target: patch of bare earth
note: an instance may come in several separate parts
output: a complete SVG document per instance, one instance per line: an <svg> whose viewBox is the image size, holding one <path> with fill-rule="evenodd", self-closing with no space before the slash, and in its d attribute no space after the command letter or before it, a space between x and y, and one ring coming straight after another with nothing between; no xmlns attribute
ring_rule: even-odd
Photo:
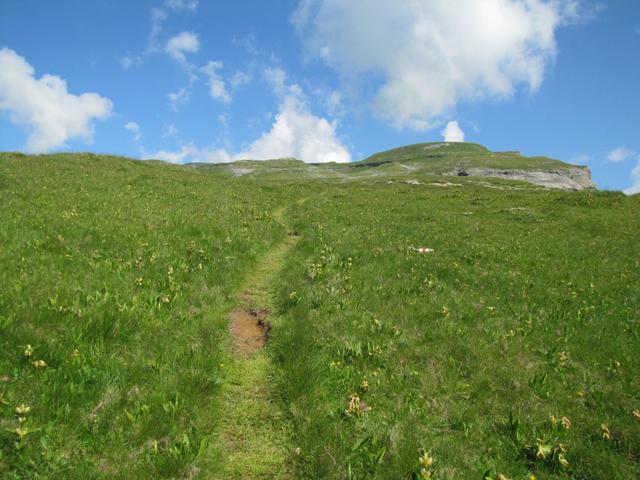
<svg viewBox="0 0 640 480"><path fill-rule="evenodd" d="M232 350L233 354L240 357L246 357L258 351L264 346L268 333L270 327L266 320L269 312L267 310L251 309L237 309L230 313L230 322Z"/></svg>

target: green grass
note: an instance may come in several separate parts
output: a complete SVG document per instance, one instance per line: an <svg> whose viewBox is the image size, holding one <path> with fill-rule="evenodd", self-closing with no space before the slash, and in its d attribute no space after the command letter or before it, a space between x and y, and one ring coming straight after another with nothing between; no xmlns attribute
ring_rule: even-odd
<svg viewBox="0 0 640 480"><path fill-rule="evenodd" d="M220 410L220 391L228 376L221 364L227 356L227 316L236 299L235 291L261 255L285 236L285 230L270 214L284 200L282 191L212 178L193 169L88 155L29 157L6 154L0 160L0 394L0 478L148 478L194 476L196 472L220 469L220 448L216 429L224 412ZM21 429L29 433L21 440L15 431L20 425L14 408L23 404L31 408ZM48 366L38 369L31 363L42 359ZM34 353L24 355L29 344Z"/></svg>
<svg viewBox="0 0 640 480"><path fill-rule="evenodd" d="M640 237L639 199L610 193L499 192L470 188L451 189L373 186L333 188L328 195L295 211L294 224L304 235L281 283L280 305L287 324L274 332L273 348L280 367L278 390L292 417L302 453L298 478L418 478L420 453L427 452L433 457L433 478L525 478L628 479L640 476L640 423L632 412L640 407L639 356L640 266L637 254ZM358 416L346 413L351 395L356 394L372 409ZM418 254L411 248L425 245L436 249L434 254ZM570 429L552 423L551 417L570 419ZM543 458L537 456L538 443L551 449ZM602 423L609 429L610 439L603 439Z"/></svg>
<svg viewBox="0 0 640 480"><path fill-rule="evenodd" d="M235 178L227 166L195 168L83 154L32 157L1 153L0 172L0 478L283 478L382 479L453 478L570 479L627 479L640 477L640 421L632 414L640 408L640 295L640 197L608 192L552 192L517 182L455 178L459 186L439 187L430 184L444 180L425 170L408 172L396 162L368 168L351 166L307 167L290 160L254 165L257 171ZM229 348L228 314L244 302L270 306L273 324L267 348L247 364L232 358ZM483 156L479 146L455 146L461 155ZM434 460L421 474L419 460L426 452ZM417 254L419 245L436 249L432 254ZM301 233L297 242L286 235L289 228ZM32 410L19 416L15 409L23 404ZM418 186L401 183L402 179L419 179Z"/></svg>

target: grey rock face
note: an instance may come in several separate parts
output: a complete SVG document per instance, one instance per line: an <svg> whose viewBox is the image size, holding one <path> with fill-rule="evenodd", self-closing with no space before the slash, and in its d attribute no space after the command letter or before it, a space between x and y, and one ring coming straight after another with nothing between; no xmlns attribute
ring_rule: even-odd
<svg viewBox="0 0 640 480"><path fill-rule="evenodd" d="M579 190L596 188L591 179L591 173L588 167L573 167L568 169L563 169L540 171L530 170L514 170L483 168L457 169L447 173L447 175L462 176L493 177L511 180L519 180L546 187L565 190Z"/></svg>

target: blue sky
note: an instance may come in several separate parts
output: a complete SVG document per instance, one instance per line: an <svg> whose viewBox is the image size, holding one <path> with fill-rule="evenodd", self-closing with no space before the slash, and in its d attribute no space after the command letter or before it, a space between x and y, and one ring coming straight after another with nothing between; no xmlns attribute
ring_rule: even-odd
<svg viewBox="0 0 640 480"><path fill-rule="evenodd" d="M409 143L446 139L478 142L493 150L519 150L528 155L546 155L569 162L589 165L600 188L640 192L640 2L635 0L597 1L581 0L459 0L453 9L449 0L349 0L242 0L66 1L1 0L0 13L0 150L43 152L84 150L179 162L294 156L310 162L358 160L378 151Z"/></svg>

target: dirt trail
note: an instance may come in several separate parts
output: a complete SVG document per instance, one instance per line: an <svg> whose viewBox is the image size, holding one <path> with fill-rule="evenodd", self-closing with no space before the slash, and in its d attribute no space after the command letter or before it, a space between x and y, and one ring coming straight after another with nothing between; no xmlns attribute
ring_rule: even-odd
<svg viewBox="0 0 640 480"><path fill-rule="evenodd" d="M289 428L286 419L273 399L270 380L274 368L264 347L270 326L274 321L273 286L277 284L277 277L283 265L287 254L300 238L291 232L262 258L241 289L238 307L229 315L232 362L228 369L228 378L223 391L223 416L222 439L225 458L225 466L221 479L292 479L286 465L294 447L290 443ZM274 218L285 227L284 213L286 206L274 212Z"/></svg>

